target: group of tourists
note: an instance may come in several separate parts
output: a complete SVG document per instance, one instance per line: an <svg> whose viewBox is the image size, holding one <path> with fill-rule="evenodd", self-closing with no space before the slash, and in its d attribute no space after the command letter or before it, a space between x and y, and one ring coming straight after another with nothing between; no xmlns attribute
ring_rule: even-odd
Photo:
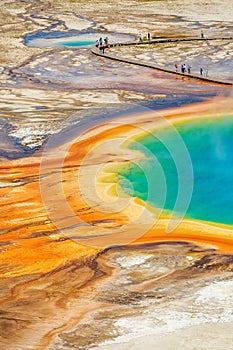
<svg viewBox="0 0 233 350"><path fill-rule="evenodd" d="M95 44L96 48L99 48L100 52L104 53L104 50L107 46L108 48L108 44L109 40L108 37L105 37L104 40L101 36L99 39L97 39Z"/></svg>
<svg viewBox="0 0 233 350"><path fill-rule="evenodd" d="M150 43L151 39L151 35L148 31L147 35L147 39ZM138 38L139 42L141 42L143 41L143 37L141 33L139 36L139 40Z"/></svg>
<svg viewBox="0 0 233 350"><path fill-rule="evenodd" d="M179 70L179 68L180 68L180 72L184 74L185 73L187 72L189 75L191 72L191 66L188 64L186 68L186 64L179 65L181 66L179 67L178 64L175 63L174 65L176 72L176 74ZM204 75L204 70L201 66L200 69L200 75ZM205 72L205 76L208 76L208 69L206 68Z"/></svg>
<svg viewBox="0 0 233 350"><path fill-rule="evenodd" d="M180 66L181 73L186 73L187 70L188 74L192 73L191 72L191 67L188 63L187 68L186 65L185 63ZM178 64L175 64L174 66L176 71L177 73L179 68Z"/></svg>

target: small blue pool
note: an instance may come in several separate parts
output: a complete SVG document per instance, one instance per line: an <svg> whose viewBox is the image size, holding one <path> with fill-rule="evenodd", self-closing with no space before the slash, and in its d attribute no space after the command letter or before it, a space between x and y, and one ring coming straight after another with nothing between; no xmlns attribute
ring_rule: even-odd
<svg viewBox="0 0 233 350"><path fill-rule="evenodd" d="M72 47L85 47L94 45L97 39L102 38L108 37L109 44L114 43L134 41L135 37L124 34L111 33L103 32L95 32L81 33L75 30L68 32L46 32L40 31L27 35L25 39L25 45L30 46L43 48L63 46Z"/></svg>

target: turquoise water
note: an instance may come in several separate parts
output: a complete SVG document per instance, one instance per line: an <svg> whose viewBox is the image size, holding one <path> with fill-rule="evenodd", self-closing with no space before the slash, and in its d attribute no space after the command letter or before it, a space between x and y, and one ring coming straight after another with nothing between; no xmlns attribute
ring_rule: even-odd
<svg viewBox="0 0 233 350"><path fill-rule="evenodd" d="M184 217L233 225L233 117L200 119L195 121L188 121L178 124L174 127L166 127L138 139L130 144L128 148L142 151L144 155L142 161L126 166L118 171L118 182L122 190L128 194L142 199L157 208L162 208L166 212L175 211L176 215Z"/></svg>
<svg viewBox="0 0 233 350"><path fill-rule="evenodd" d="M94 45L96 41L97 40L79 40L81 41L75 40L77 41L67 41L59 43L59 46L69 46L78 47L83 46Z"/></svg>

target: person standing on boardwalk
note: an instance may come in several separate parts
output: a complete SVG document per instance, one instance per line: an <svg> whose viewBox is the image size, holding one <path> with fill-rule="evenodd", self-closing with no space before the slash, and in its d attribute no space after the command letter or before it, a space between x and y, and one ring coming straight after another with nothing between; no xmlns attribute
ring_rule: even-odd
<svg viewBox="0 0 233 350"><path fill-rule="evenodd" d="M186 69L186 65L184 64L182 64L181 67L181 72L184 73L185 73Z"/></svg>
<svg viewBox="0 0 233 350"><path fill-rule="evenodd" d="M100 53L104 53L104 48L103 41L98 40L100 41L99 46L99 51Z"/></svg>
<svg viewBox="0 0 233 350"><path fill-rule="evenodd" d="M187 70L188 68L188 74L192 73L191 72L191 67L188 63Z"/></svg>
<svg viewBox="0 0 233 350"><path fill-rule="evenodd" d="M174 66L177 74L178 70L178 65L175 63Z"/></svg>
<svg viewBox="0 0 233 350"><path fill-rule="evenodd" d="M104 42L107 47L108 44L108 37L105 37Z"/></svg>
<svg viewBox="0 0 233 350"><path fill-rule="evenodd" d="M204 33L205 32L201 31L201 38L204 38Z"/></svg>
<svg viewBox="0 0 233 350"><path fill-rule="evenodd" d="M148 33L147 38L148 36L148 41L152 40L151 39L151 36L149 32Z"/></svg>
<svg viewBox="0 0 233 350"><path fill-rule="evenodd" d="M200 71L200 75L203 75L203 68L201 66Z"/></svg>

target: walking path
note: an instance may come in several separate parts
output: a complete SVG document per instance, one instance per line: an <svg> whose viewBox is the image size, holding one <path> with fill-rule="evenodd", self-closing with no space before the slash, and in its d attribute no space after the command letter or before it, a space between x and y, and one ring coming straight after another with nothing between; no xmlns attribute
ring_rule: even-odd
<svg viewBox="0 0 233 350"><path fill-rule="evenodd" d="M117 61L136 65L150 68L155 69L169 73L197 79L204 81L227 85L233 85L233 82L231 81L208 77L200 75L190 73L190 74L187 73L177 72L173 69L166 68L152 63L147 63L142 61L131 59L127 59L110 54L106 53L107 48L105 48L105 53L99 52L99 49L95 48L90 51L95 55L100 56L109 59ZM224 40L233 40L233 37L224 37L220 38L160 38L153 40L149 41L135 42L108 44L108 48L119 46L128 46L147 45L160 43L177 42L197 41Z"/></svg>

